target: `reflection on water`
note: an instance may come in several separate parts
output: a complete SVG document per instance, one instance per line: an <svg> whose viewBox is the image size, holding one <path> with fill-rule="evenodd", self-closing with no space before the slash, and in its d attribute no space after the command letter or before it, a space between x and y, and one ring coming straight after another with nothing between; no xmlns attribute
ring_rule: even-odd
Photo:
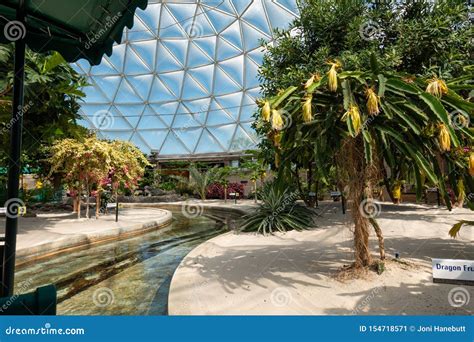
<svg viewBox="0 0 474 342"><path fill-rule="evenodd" d="M174 221L170 226L138 237L106 244L56 257L26 267L18 271L16 276L17 290L21 292L29 292L39 286L52 283L56 284L58 291L58 315L162 315L167 313L167 301L170 282L176 268L187 253L204 241L223 232L225 228L222 224L205 217L189 219L177 212L173 212ZM21 284L28 284L27 288Z"/></svg>

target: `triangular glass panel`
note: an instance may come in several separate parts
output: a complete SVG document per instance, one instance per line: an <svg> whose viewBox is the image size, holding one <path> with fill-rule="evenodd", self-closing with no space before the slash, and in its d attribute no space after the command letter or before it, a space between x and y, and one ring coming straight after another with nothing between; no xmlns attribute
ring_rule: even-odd
<svg viewBox="0 0 474 342"><path fill-rule="evenodd" d="M154 77L154 79L152 89L150 93L149 102L159 102L176 100L177 98L176 96L172 94L168 88L166 88L166 87L158 77Z"/></svg>
<svg viewBox="0 0 474 342"><path fill-rule="evenodd" d="M129 44L139 57L140 57L150 70L153 70L155 66L155 60L156 48L157 44L155 40L150 40L152 41L135 42Z"/></svg>
<svg viewBox="0 0 474 342"><path fill-rule="evenodd" d="M190 68L193 68L213 63L213 62L198 46L193 43L190 43L189 46L189 53L188 51L190 58L189 57L188 62L187 66Z"/></svg>
<svg viewBox="0 0 474 342"><path fill-rule="evenodd" d="M130 126L134 128L138 126L137 125L142 115L145 108L145 105L141 104L139 105L117 105L115 106L119 112L123 115L130 125Z"/></svg>
<svg viewBox="0 0 474 342"><path fill-rule="evenodd" d="M214 71L215 67L213 63L212 65L207 66L188 70L188 73L204 87L207 92L211 93L213 84Z"/></svg>
<svg viewBox="0 0 474 342"><path fill-rule="evenodd" d="M241 24L244 41L245 49L248 51L261 47L261 40L267 41L271 38L270 37L263 34L250 25L243 21L242 20Z"/></svg>
<svg viewBox="0 0 474 342"><path fill-rule="evenodd" d="M90 71L91 75L112 75L120 73L114 68L105 55L102 59L100 64L92 67Z"/></svg>
<svg viewBox="0 0 474 342"><path fill-rule="evenodd" d="M133 23L133 27L127 31L127 36L128 40L138 41L142 40L146 40L155 39L156 37L152 30L151 30L142 22L140 18L136 16L134 19Z"/></svg>
<svg viewBox="0 0 474 342"><path fill-rule="evenodd" d="M238 151L242 151L247 150L253 148L255 148L255 144L252 140L243 129L242 129L239 124L235 133L234 138L232 142L230 150L233 152Z"/></svg>
<svg viewBox="0 0 474 342"><path fill-rule="evenodd" d="M123 77L119 76L93 76L92 78L97 85L103 92L109 100L109 101L113 101L118 88Z"/></svg>
<svg viewBox="0 0 474 342"><path fill-rule="evenodd" d="M156 114L160 116L163 120L165 120L165 123L168 123L168 121L164 119L165 116L169 116L172 118L176 114L179 103L177 102L164 102L166 103L150 104L150 106ZM171 124L172 119L169 123Z"/></svg>
<svg viewBox="0 0 474 342"><path fill-rule="evenodd" d="M108 57L109 60L111 64L114 68L116 70L120 73L124 72L123 71L125 57L126 45L128 44L122 44L118 45L114 45L112 55Z"/></svg>
<svg viewBox="0 0 474 342"><path fill-rule="evenodd" d="M184 71L177 71L179 72L166 73L162 74L159 76L162 81L167 87L169 89L176 95L174 96L180 97L181 93L181 90L184 78Z"/></svg>
<svg viewBox="0 0 474 342"><path fill-rule="evenodd" d="M222 108L228 113L236 120L238 120L241 106L243 93L240 92L238 93L233 94L217 97L215 99L219 104L221 108Z"/></svg>
<svg viewBox="0 0 474 342"><path fill-rule="evenodd" d="M160 151L159 150L160 155L175 155L188 154L192 152L192 151L187 150L183 143L179 140L176 134L172 131L170 131Z"/></svg>
<svg viewBox="0 0 474 342"><path fill-rule="evenodd" d="M251 7L245 13L242 17L246 22L250 23L269 37L272 35L272 31L268 24L267 17L264 7L261 0L256 0L252 2Z"/></svg>
<svg viewBox="0 0 474 342"><path fill-rule="evenodd" d="M193 40L193 43L200 47L202 51L203 51L214 61L216 48L217 41L217 37L216 36L212 36L210 37L197 38Z"/></svg>
<svg viewBox="0 0 474 342"><path fill-rule="evenodd" d="M214 81L214 94L216 95L220 95L227 94L240 91L241 87L227 75L225 73L221 68L217 67L216 66Z"/></svg>
<svg viewBox="0 0 474 342"><path fill-rule="evenodd" d="M252 0L231 0L238 14L241 15L249 8L249 5L254 1Z"/></svg>
<svg viewBox="0 0 474 342"><path fill-rule="evenodd" d="M169 10L166 6L162 6L160 24L160 28L158 36L163 39L166 38L187 38L187 34L172 15Z"/></svg>
<svg viewBox="0 0 474 342"><path fill-rule="evenodd" d="M161 8L161 4L159 3L149 3L145 11L138 11L137 9L137 15L150 30L155 34L157 34L157 32L159 24Z"/></svg>
<svg viewBox="0 0 474 342"><path fill-rule="evenodd" d="M207 128L208 130L224 148L226 150L228 150L232 141L233 136L236 128L236 124L230 124L232 125L227 125L216 127L209 127Z"/></svg>
<svg viewBox="0 0 474 342"><path fill-rule="evenodd" d="M203 7L205 11L206 11L204 15L208 17L210 22L217 32L219 33L221 32L235 21L238 19L234 16L228 15L223 12L216 10L212 7L209 7L203 4Z"/></svg>
<svg viewBox="0 0 474 342"><path fill-rule="evenodd" d="M158 115L156 115L152 109L148 106L146 106L145 110L139 123L137 127L138 131L140 129L166 129L170 126L165 125Z"/></svg>
<svg viewBox="0 0 474 342"><path fill-rule="evenodd" d="M214 125L218 125L235 123L235 119L232 118L228 113L224 111L220 105L215 101L214 100L211 102L211 106L209 111L207 120L206 125L210 126Z"/></svg>
<svg viewBox="0 0 474 342"><path fill-rule="evenodd" d="M243 54L243 52L230 44L223 39L219 37L218 43L217 56L217 60L220 61L234 57Z"/></svg>
<svg viewBox="0 0 474 342"><path fill-rule="evenodd" d="M223 148L213 136L205 129L204 128L202 135L198 144L196 147L195 152L196 154L201 153L209 153L224 152Z"/></svg>
<svg viewBox="0 0 474 342"><path fill-rule="evenodd" d="M243 80L244 68L244 55L243 55L224 61L220 62L219 65L229 76L231 76L234 81L243 87L244 79Z"/></svg>
<svg viewBox="0 0 474 342"><path fill-rule="evenodd" d="M192 152L195 148L198 141L201 135L203 129L201 128L188 128L186 129L176 129L172 131L177 135L177 136L180 140L180 141L184 143L188 150Z"/></svg>
<svg viewBox="0 0 474 342"><path fill-rule="evenodd" d="M187 28L187 32L190 38L194 39L207 36L213 36L217 34L214 28L209 21L209 20L205 14L207 10L203 10L202 5L199 5L196 15L193 22L192 26Z"/></svg>
<svg viewBox="0 0 474 342"><path fill-rule="evenodd" d="M156 71L159 73L169 72L172 71L181 70L183 67L175 58L163 45L160 41L158 44L158 50L156 64Z"/></svg>
<svg viewBox="0 0 474 342"><path fill-rule="evenodd" d="M186 65L186 60L188 44L188 41L184 40L162 40L163 45L171 52L176 59L176 60L180 62L182 66Z"/></svg>
<svg viewBox="0 0 474 342"><path fill-rule="evenodd" d="M183 88L182 99L187 100L196 99L206 97L210 95L188 74L186 74L184 83Z"/></svg>
<svg viewBox="0 0 474 342"><path fill-rule="evenodd" d="M146 153L151 150L150 149L150 148L136 131L131 138L130 141L131 142L142 151L143 151Z"/></svg>
<svg viewBox="0 0 474 342"><path fill-rule="evenodd" d="M169 132L169 130L138 130L137 132L151 149L155 151L159 150L163 144L164 141Z"/></svg>
<svg viewBox="0 0 474 342"><path fill-rule="evenodd" d="M132 76L128 76L126 77L127 81L131 84L135 91L144 101L148 100L154 77L153 74L146 74L144 75Z"/></svg>
<svg viewBox="0 0 474 342"><path fill-rule="evenodd" d="M258 78L259 70L259 66L254 63L251 59L247 58L245 60L245 70L246 80L245 84L246 88L259 87L260 84Z"/></svg>
<svg viewBox="0 0 474 342"><path fill-rule="evenodd" d="M88 103L109 103L110 101L104 94L100 89L100 87L91 85L92 86L87 86L82 89L85 95L85 99L84 100Z"/></svg>
<svg viewBox="0 0 474 342"><path fill-rule="evenodd" d="M224 38L234 46L240 50L243 50L243 46L240 28L240 23L239 21L235 21L235 22L221 33L221 37L223 37Z"/></svg>
<svg viewBox="0 0 474 342"><path fill-rule="evenodd" d="M136 94L134 90L131 86L126 80L127 79L122 79L122 81L117 93L115 100L115 103L121 103L119 104L130 103L140 103L144 101Z"/></svg>
<svg viewBox="0 0 474 342"><path fill-rule="evenodd" d="M295 16L299 14L299 11L297 2L294 0L276 0L276 2L280 4L287 9L292 12Z"/></svg>
<svg viewBox="0 0 474 342"><path fill-rule="evenodd" d="M142 74L151 72L150 68L148 67L132 48L131 49L129 44L128 46L127 53L127 57L125 63L124 73L130 75Z"/></svg>
<svg viewBox="0 0 474 342"><path fill-rule="evenodd" d="M295 18L295 16L274 2L268 0L265 4L267 11L268 16L270 20L270 25L274 27L278 27L283 29L287 29L289 25Z"/></svg>

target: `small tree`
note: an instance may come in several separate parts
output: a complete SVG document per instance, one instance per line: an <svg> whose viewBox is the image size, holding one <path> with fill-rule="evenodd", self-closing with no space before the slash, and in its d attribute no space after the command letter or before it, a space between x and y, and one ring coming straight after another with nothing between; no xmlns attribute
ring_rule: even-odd
<svg viewBox="0 0 474 342"><path fill-rule="evenodd" d="M235 170L233 167L227 166L225 166L220 168L216 169L214 176L214 181L219 184L224 188L224 200L227 204L227 200L229 181L228 177L229 178Z"/></svg>
<svg viewBox="0 0 474 342"><path fill-rule="evenodd" d="M196 191L204 202L206 199L207 187L212 183L213 177L215 173L216 167L207 170L202 172L197 169L195 165L191 165L189 169L190 176L193 185Z"/></svg>

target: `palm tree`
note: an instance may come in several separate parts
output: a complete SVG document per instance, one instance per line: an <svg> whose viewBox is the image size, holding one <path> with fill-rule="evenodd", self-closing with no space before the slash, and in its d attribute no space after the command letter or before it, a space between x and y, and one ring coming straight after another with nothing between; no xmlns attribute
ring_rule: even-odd
<svg viewBox="0 0 474 342"><path fill-rule="evenodd" d="M197 169L195 165L191 165L189 169L190 175L191 180L196 191L199 195L203 201L206 200L207 190L208 187L211 183L216 170L216 167L209 169L206 171L202 172Z"/></svg>

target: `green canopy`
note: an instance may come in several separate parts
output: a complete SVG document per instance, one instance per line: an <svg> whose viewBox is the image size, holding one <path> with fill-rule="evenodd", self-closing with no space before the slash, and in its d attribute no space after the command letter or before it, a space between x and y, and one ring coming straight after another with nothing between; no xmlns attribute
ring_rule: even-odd
<svg viewBox="0 0 474 342"><path fill-rule="evenodd" d="M124 26L131 28L133 24L134 13L137 7L145 9L147 5L147 0L25 0L25 24L16 20L16 12L19 0L3 0L0 6L0 43L9 43L18 39L23 38L30 49L39 52L45 52L51 50L58 51L67 61L72 62L82 58L86 59L93 65L99 64L104 53L110 56L112 52L112 46L114 42L120 43Z"/></svg>

